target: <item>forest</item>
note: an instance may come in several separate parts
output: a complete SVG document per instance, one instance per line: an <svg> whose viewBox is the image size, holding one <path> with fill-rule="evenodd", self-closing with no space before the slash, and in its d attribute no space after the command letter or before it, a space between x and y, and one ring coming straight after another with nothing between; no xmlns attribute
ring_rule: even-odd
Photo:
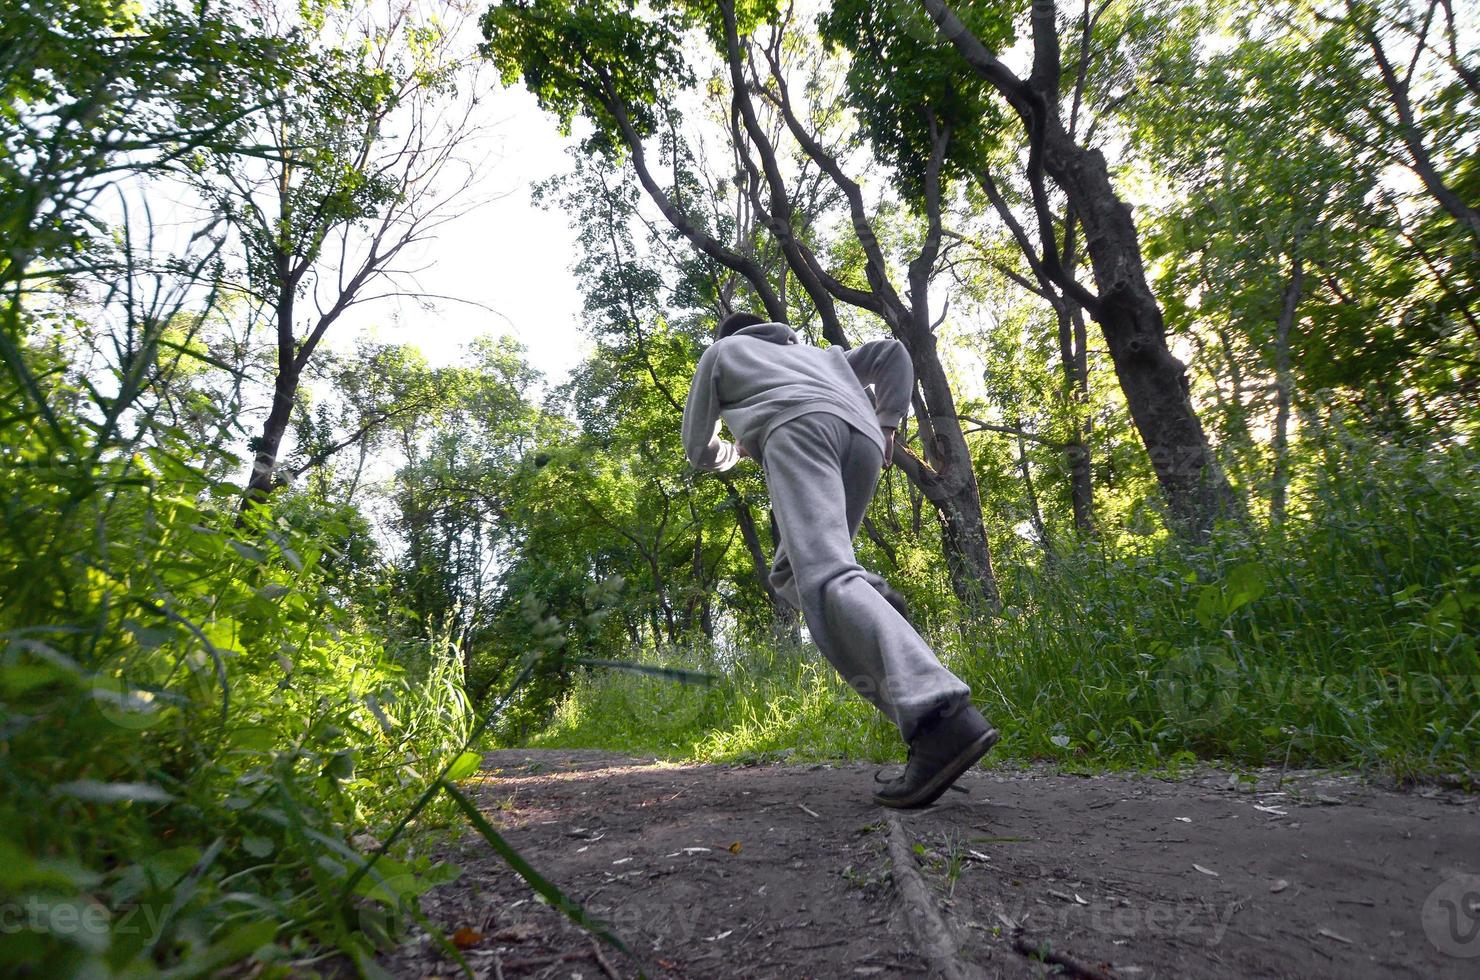
<svg viewBox="0 0 1480 980"><path fill-rule="evenodd" d="M685 460L679 429L693 371L723 315L749 310L823 348L900 340L915 372L911 409L856 542L859 560L904 594L913 621L1003 735L990 764L1058 773L1336 771L1402 789L1474 789L1480 769L1480 91L1480 16L1449 0L492 0L0 0L0 508L0 973L22 977L396 975L384 956L419 929L472 976L469 936L431 923L421 901L460 874L443 843L466 834L618 955L624 940L574 904L478 794L485 751L578 748L724 766L901 761L899 733L837 677L768 576L778 534L759 465L699 473ZM421 274L482 237L518 240L525 231L486 217L499 172L485 133L512 98L532 99L543 136L567 148L566 165L512 191L569 227L573 249L540 259L566 277L506 289L577 289L575 323L508 325L493 298L481 337L434 358L429 344L465 297L428 292ZM573 370L549 373L531 356L528 333L560 329L581 345Z"/></svg>

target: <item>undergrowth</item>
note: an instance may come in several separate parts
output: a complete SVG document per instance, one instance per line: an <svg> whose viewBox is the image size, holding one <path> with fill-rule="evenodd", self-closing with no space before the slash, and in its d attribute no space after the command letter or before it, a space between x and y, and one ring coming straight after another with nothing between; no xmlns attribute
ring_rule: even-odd
<svg viewBox="0 0 1480 980"><path fill-rule="evenodd" d="M375 635L335 596L320 569L322 550L261 507L236 526L236 495L183 463L172 440L79 457L95 442L86 426L60 416L53 427L10 424L0 433L6 486L0 572L0 891L7 917L2 972L44 969L47 976L149 973L165 967L181 975L201 975L250 956L262 967L285 967L327 947L365 958L386 935L374 926L406 915L406 901L449 874L410 847L400 846L344 895L347 880L466 739L472 719L455 650L431 641L396 647ZM451 810L424 812L423 825L434 824Z"/></svg>
<svg viewBox="0 0 1480 980"><path fill-rule="evenodd" d="M1403 779L1473 778L1480 747L1480 454L1470 447L1402 448L1338 431L1342 461L1316 465L1300 489L1302 508L1282 527L1226 533L1212 544L1194 548L1170 542L1099 542L1008 579L1003 616L931 636L944 661L973 688L975 700L1003 732L998 760L1049 760L1073 766L1166 769L1208 759L1233 765L1346 767ZM582 676L533 745L603 747L701 761L784 757L890 759L903 755L900 740L871 707L850 692L813 650L760 643L719 651L668 649L659 662L717 672L715 685L676 690L633 676Z"/></svg>

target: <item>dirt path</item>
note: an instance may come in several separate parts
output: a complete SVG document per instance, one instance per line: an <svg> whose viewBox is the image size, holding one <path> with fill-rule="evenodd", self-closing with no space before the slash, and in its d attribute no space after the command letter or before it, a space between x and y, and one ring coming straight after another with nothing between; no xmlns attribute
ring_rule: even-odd
<svg viewBox="0 0 1480 980"><path fill-rule="evenodd" d="M1208 773L1186 781L977 770L930 810L900 815L899 824L958 957L959 976L1034 977L1051 971L1016 948L1038 948L1127 980L1167 977L1478 977L1480 963L1480 801L1449 791L1394 793L1345 779L1303 775L1274 793L1275 773L1241 789L1227 773ZM891 877L888 814L868 801L873 768L860 766L672 766L597 751L492 752L478 789L480 804L531 862L627 941L650 976L667 978L924 976L940 966L921 952L920 915ZM428 895L428 915L449 934L460 928L470 964L485 977L635 976L635 964L610 950L598 959L587 936L538 901L479 839L469 836L448 855L465 868L461 879ZM453 976L452 966L424 936L384 963L397 976Z"/></svg>

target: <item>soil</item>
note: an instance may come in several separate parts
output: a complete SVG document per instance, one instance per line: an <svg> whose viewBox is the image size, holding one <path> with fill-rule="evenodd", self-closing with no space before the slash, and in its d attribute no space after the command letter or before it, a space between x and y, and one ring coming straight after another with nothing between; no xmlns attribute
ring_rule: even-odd
<svg viewBox="0 0 1480 980"><path fill-rule="evenodd" d="M967 976L1039 977L1061 970L1019 950L1064 956L1086 972L1136 980L1169 977L1480 977L1480 799L1437 788L1399 791L1329 774L1205 771L1178 781L1135 775L1072 776L1041 769L977 769L928 810L897 814ZM463 875L426 895L423 908L480 977L653 977L657 978L926 976L941 966L920 953L901 894L891 885L887 812L868 799L875 767L859 765L677 765L595 751L517 750L490 753L480 776L465 785L504 835L537 869L625 940L633 955L595 946L589 935L535 896L480 837L470 833L447 850ZM397 977L454 976L461 970L423 930L382 964Z"/></svg>

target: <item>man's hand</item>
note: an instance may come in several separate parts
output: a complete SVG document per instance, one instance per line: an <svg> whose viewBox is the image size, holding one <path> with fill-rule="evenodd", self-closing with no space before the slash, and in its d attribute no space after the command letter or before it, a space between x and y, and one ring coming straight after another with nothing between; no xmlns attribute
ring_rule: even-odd
<svg viewBox="0 0 1480 980"><path fill-rule="evenodd" d="M737 455L739 459L748 459L750 456L744 445L737 442L735 444Z"/></svg>
<svg viewBox="0 0 1480 980"><path fill-rule="evenodd" d="M894 446L895 429L891 428L883 428L884 444L884 448L883 469L888 470L893 464L892 457Z"/></svg>

